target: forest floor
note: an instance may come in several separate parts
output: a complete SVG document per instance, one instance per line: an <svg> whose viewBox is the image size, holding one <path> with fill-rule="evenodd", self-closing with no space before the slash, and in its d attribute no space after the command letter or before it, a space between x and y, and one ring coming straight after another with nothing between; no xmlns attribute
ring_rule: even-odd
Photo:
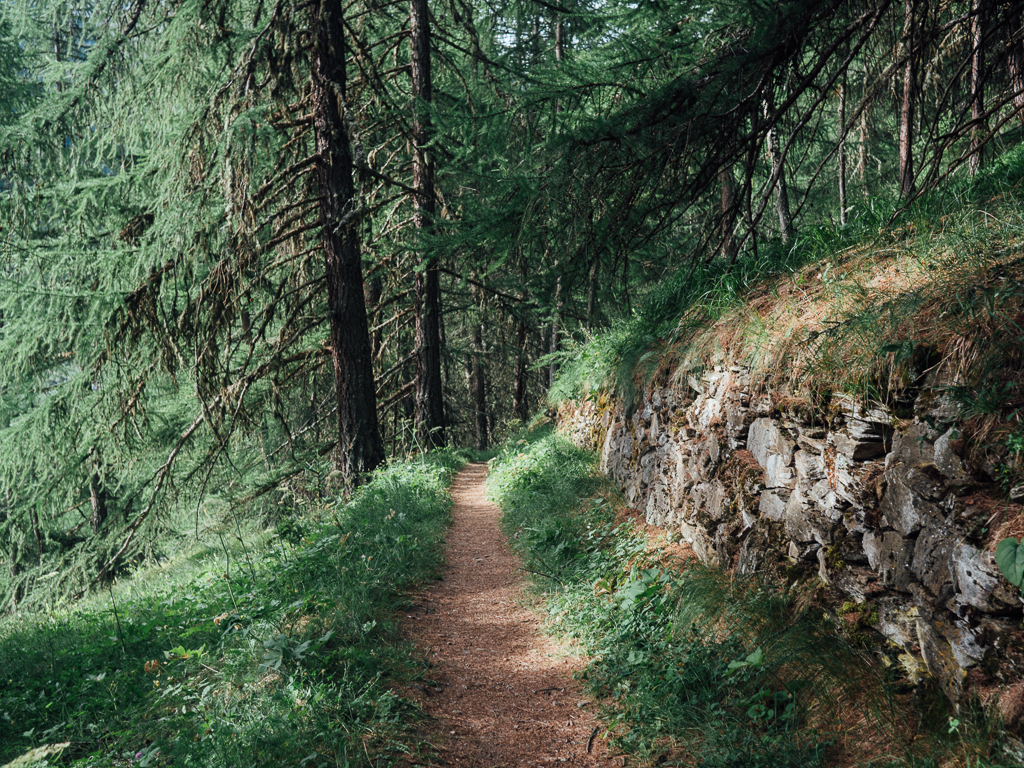
<svg viewBox="0 0 1024 768"><path fill-rule="evenodd" d="M541 620L525 605L530 602L519 560L513 555L499 529L500 509L486 499L487 464L470 464L459 474L453 485L453 523L449 533L446 570L442 580L422 592L405 619L405 636L425 651L430 663L429 684L408 692L421 703L428 716L426 740L438 750L436 763L453 768L504 768L552 765L580 767L623 765L624 757L611 757L601 737L603 730L592 712L596 706L571 675L586 663L574 650L541 633Z"/></svg>

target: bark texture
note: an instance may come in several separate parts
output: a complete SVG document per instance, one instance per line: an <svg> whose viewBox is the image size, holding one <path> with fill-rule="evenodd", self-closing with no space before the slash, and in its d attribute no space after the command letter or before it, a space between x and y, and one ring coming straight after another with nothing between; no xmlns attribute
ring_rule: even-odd
<svg viewBox="0 0 1024 768"><path fill-rule="evenodd" d="M416 330L416 390L415 397L417 433L422 446L427 449L445 445L445 423L441 369L441 316L439 276L435 257L421 253L421 269L416 271L414 306ZM426 148L430 138L431 127L428 106L432 100L429 12L427 0L410 0L411 68L413 107L413 150L414 225L421 236L430 233L435 212L435 201L433 160Z"/></svg>
<svg viewBox="0 0 1024 768"><path fill-rule="evenodd" d="M775 186L776 207L779 223L779 232L783 242L787 242L794 237L795 231L789 204L788 190L778 134L778 125L771 127L767 135L767 148L772 168L773 177L777 179ZM764 107L765 116L767 119L774 107L766 100Z"/></svg>
<svg viewBox="0 0 1024 768"><path fill-rule="evenodd" d="M736 224L738 206L735 193L735 184L732 167L722 167L719 172L721 195L721 243L720 256L731 263L736 259L738 252L737 244L734 236Z"/></svg>
<svg viewBox="0 0 1024 768"><path fill-rule="evenodd" d="M972 20L971 24L972 38L971 77L971 126L970 153L968 163L970 175L975 175L981 168L984 136L987 130L984 124L984 60L983 39L986 4L981 0L972 0Z"/></svg>
<svg viewBox="0 0 1024 768"><path fill-rule="evenodd" d="M339 438L338 466L347 484L357 484L365 474L379 465L384 457L377 416L376 396L364 295L360 245L356 228L357 215L353 179L353 158L343 115L346 81L344 35L341 6L329 0L321 0L314 29L311 98L317 155L316 170L320 191L321 233L324 256L333 371L336 389Z"/></svg>
<svg viewBox="0 0 1024 768"><path fill-rule="evenodd" d="M904 7L905 18L904 29L904 42L906 54L906 61L904 69L903 88L900 116L899 141L899 169L901 194L908 198L913 196L915 192L914 166L912 145L915 102L916 59L915 42L916 25L914 15L914 0L905 0Z"/></svg>
<svg viewBox="0 0 1024 768"><path fill-rule="evenodd" d="M1024 46L1021 39L1022 33L1021 12L1017 7L1011 7L1006 14L1005 33L1007 44L1007 64L1014 107L1020 120L1024 125Z"/></svg>

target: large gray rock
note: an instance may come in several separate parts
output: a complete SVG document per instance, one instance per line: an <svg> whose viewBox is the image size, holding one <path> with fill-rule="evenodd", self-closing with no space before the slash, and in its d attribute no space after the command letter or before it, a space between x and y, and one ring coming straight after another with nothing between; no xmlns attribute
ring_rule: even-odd
<svg viewBox="0 0 1024 768"><path fill-rule="evenodd" d="M951 645L934 626L931 622L922 617L917 619L917 634L922 656L930 671L938 680L940 685L949 698L955 701L959 699L966 673L958 664Z"/></svg>
<svg viewBox="0 0 1024 768"><path fill-rule="evenodd" d="M749 427L754 419L754 413L748 408L743 406L741 401L730 399L726 400L723 411L729 449L734 450L745 446Z"/></svg>
<svg viewBox="0 0 1024 768"><path fill-rule="evenodd" d="M780 522L785 519L786 509L789 498L789 490L776 489L774 490L767 490L760 495L759 514L763 517L774 522Z"/></svg>
<svg viewBox="0 0 1024 768"><path fill-rule="evenodd" d="M664 526L672 507L669 496L663 483L659 482L653 484L649 490L646 507L646 520L649 524L657 526Z"/></svg>
<svg viewBox="0 0 1024 768"><path fill-rule="evenodd" d="M815 453L809 450L799 450L795 452L793 461L796 475L797 483L801 486L809 488L821 480L825 478L825 468L820 451Z"/></svg>
<svg viewBox="0 0 1024 768"><path fill-rule="evenodd" d="M941 509L916 493L911 470L901 467L892 467L886 471L887 491L881 505L881 515L887 526L893 528L905 537L915 534L922 528L926 521L942 517Z"/></svg>
<svg viewBox="0 0 1024 768"><path fill-rule="evenodd" d="M829 433L829 442L835 446L838 454L854 461L865 461L883 456L886 452L884 443L880 437L870 435L858 437L848 432L834 431Z"/></svg>
<svg viewBox="0 0 1024 768"><path fill-rule="evenodd" d="M905 649L910 649L917 643L917 620L920 612L917 607L908 603L905 597L890 594L877 598L876 604L878 619L878 629L887 638L896 645Z"/></svg>
<svg viewBox="0 0 1024 768"><path fill-rule="evenodd" d="M951 428L936 440L934 446L934 462L936 467L944 477L947 485L960 486L968 484L971 478L962 460L953 447L957 431Z"/></svg>
<svg viewBox="0 0 1024 768"><path fill-rule="evenodd" d="M796 479L792 470L789 465L792 461L791 457L781 454L772 454L767 457L764 471L765 483L768 488L791 488L796 484Z"/></svg>
<svg viewBox="0 0 1024 768"><path fill-rule="evenodd" d="M771 456L781 457L781 466L787 467L791 464L794 448L794 443L784 436L772 419L768 418L757 418L751 425L748 431L747 442L747 449L762 467L767 470Z"/></svg>
<svg viewBox="0 0 1024 768"><path fill-rule="evenodd" d="M1014 590L1006 580L1002 578L995 563L993 553L979 550L968 543L961 543L952 550L952 565L955 572L959 590L958 601L984 611L1005 610L1010 607L1020 609L1019 591Z"/></svg>
<svg viewBox="0 0 1024 768"><path fill-rule="evenodd" d="M943 599L951 597L956 577L953 570L952 553L955 543L955 535L950 526L940 522L939 524L922 530L915 544L911 570L920 582L934 595Z"/></svg>
<svg viewBox="0 0 1024 768"><path fill-rule="evenodd" d="M887 457L886 467L901 464L909 467L921 466L934 463L934 441L939 435L925 423L915 423L905 430L896 432L893 439L892 449Z"/></svg>
<svg viewBox="0 0 1024 768"><path fill-rule="evenodd" d="M886 531L880 534L870 531L864 534L863 543L871 568L878 572L882 583L900 591L908 591L913 578L910 568L913 557L914 541L906 539L896 531Z"/></svg>

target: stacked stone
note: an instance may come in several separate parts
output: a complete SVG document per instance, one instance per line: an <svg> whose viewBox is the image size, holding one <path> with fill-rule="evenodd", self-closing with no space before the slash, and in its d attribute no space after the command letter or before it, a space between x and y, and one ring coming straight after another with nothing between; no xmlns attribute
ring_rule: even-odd
<svg viewBox="0 0 1024 768"><path fill-rule="evenodd" d="M559 415L561 429L581 447L600 451L600 471L620 485L628 504L644 511L648 522L679 534L703 560L742 574L811 574L872 617L873 627L901 650L900 659L912 677L932 673L950 698L961 699L969 673L978 684L1000 685L1019 679L1024 663L1020 593L1000 576L993 557L992 513L1019 514L1019 505L1007 510L990 478L973 476L957 452L956 407L932 390L920 394L900 419L882 405L869 406L848 395L834 394L825 408L813 409L796 399L755 390L747 369L732 366L689 377L684 388L651 387L638 408L627 411L603 400L564 404Z"/></svg>

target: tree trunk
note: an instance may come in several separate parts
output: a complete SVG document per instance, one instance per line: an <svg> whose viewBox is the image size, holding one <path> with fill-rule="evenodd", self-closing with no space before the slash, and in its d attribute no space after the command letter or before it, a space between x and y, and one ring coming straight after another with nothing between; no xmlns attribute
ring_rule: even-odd
<svg viewBox="0 0 1024 768"><path fill-rule="evenodd" d="M597 306L598 280L600 261L599 253L596 248L589 273L589 281L587 305L587 325L588 329L593 330L597 324Z"/></svg>
<svg viewBox="0 0 1024 768"><path fill-rule="evenodd" d="M970 146L968 162L969 175L974 176L981 169L982 161L983 137L987 130L983 123L984 99L984 63L983 40L985 9L983 0L972 0L972 15L971 28L972 36L971 77L970 87L971 91L971 119Z"/></svg>
<svg viewBox="0 0 1024 768"><path fill-rule="evenodd" d="M870 199L870 189L867 174L867 164L870 153L870 124L869 117L872 106L872 102L868 102L863 105L860 116L859 129L858 157L856 170L860 180L862 193L865 199ZM866 93L868 88L869 76L868 68L865 63L863 77L862 98L866 98Z"/></svg>
<svg viewBox="0 0 1024 768"><path fill-rule="evenodd" d="M735 234L738 204L735 195L735 182L731 165L719 169L719 178L721 190L721 239L720 256L731 264L735 261L738 251Z"/></svg>
<svg viewBox="0 0 1024 768"><path fill-rule="evenodd" d="M382 280L378 277L374 277L366 281L364 293L371 328L377 329L371 331L371 358L376 360L380 352L383 339L382 331L379 327L382 321L381 313L378 306L382 295Z"/></svg>
<svg viewBox="0 0 1024 768"><path fill-rule="evenodd" d="M1024 124L1024 46L1020 38L1022 32L1021 15L1020 10L1014 5L1008 12L1006 24L1006 37L1008 48L1008 58L1007 62L1010 85L1014 105L1023 124Z"/></svg>
<svg viewBox="0 0 1024 768"><path fill-rule="evenodd" d="M38 508L33 505L31 513L32 529L36 545L38 564L42 564L44 547L43 537L38 514Z"/></svg>
<svg viewBox="0 0 1024 768"><path fill-rule="evenodd" d="M9 572L11 585L15 585L11 595L11 610L16 609L24 596L23 584L19 582L18 577L22 571L20 558L22 549L15 543L12 529L8 528L10 534L6 538L6 549L0 551L8 557L10 563ZM7 523L11 517L10 505L11 501L11 493L9 489L5 493L5 497L2 509L3 513L0 517L0 522Z"/></svg>
<svg viewBox="0 0 1024 768"><path fill-rule="evenodd" d="M839 205L839 220L841 225L845 225L847 221L847 187L846 183L847 171L847 163L845 139L847 85L847 78L845 70L841 78L839 88L838 120L840 133L838 151L838 183Z"/></svg>
<svg viewBox="0 0 1024 768"><path fill-rule="evenodd" d="M520 318L517 325L517 337L516 341L517 355L514 381L512 410L514 417L525 424L529 417L529 409L527 399L527 326L525 320Z"/></svg>
<svg viewBox="0 0 1024 768"><path fill-rule="evenodd" d="M483 353L482 330L482 316L479 321L474 323L472 334L472 380L475 420L475 443L477 450L486 450L488 446L488 413L486 395L486 386L484 368L482 362Z"/></svg>
<svg viewBox="0 0 1024 768"><path fill-rule="evenodd" d="M916 25L914 15L914 0L905 0L905 13L904 36L906 55L899 132L899 174L901 195L907 199L915 194L913 151L912 147L915 98Z"/></svg>
<svg viewBox="0 0 1024 768"><path fill-rule="evenodd" d="M562 277L559 273L560 264L556 260L554 268L556 275L553 315L552 316L549 353L553 354L557 353L559 349L559 343L560 325L562 306ZM548 385L549 387L553 386L557 373L558 367L556 360L552 359L549 365Z"/></svg>
<svg viewBox="0 0 1024 768"><path fill-rule="evenodd" d="M90 523L94 533L98 533L108 515L106 494L102 487L98 472L94 472L90 479L89 488L91 509L92 511Z"/></svg>
<svg viewBox="0 0 1024 768"><path fill-rule="evenodd" d="M784 243L792 239L795 233L789 204L787 184L778 136L778 126L773 126L767 134L767 147L772 169L773 177L777 179L775 187L776 206L779 222L779 231L781 238ZM765 118L768 118L773 107L767 100L764 105Z"/></svg>
<svg viewBox="0 0 1024 768"><path fill-rule="evenodd" d="M439 276L435 257L420 253L421 269L416 271L414 305L416 332L416 421L418 438L425 449L440 447L446 443L441 363L441 318ZM431 232L435 210L434 171L433 160L427 149L431 128L428 106L432 101L432 89L429 16L427 0L410 0L411 69L413 108L413 152L414 224L422 240Z"/></svg>
<svg viewBox="0 0 1024 768"><path fill-rule="evenodd" d="M339 438L338 468L347 484L359 484L364 474L378 466L384 457L377 416L375 386L364 296L360 245L356 229L352 155L343 115L346 83L344 32L340 5L330 0L321 0L315 23L311 63L312 78L311 99L317 156L316 171L320 192L321 236L324 255L332 360L336 392Z"/></svg>

